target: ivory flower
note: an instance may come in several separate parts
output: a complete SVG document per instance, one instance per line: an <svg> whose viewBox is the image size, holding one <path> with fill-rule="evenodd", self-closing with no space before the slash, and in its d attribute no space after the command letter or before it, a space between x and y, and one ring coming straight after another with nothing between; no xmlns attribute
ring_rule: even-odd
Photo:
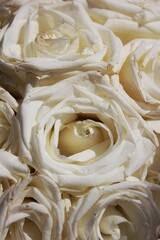
<svg viewBox="0 0 160 240"><path fill-rule="evenodd" d="M3 35L5 32L7 28L12 21L16 13L16 12L19 8L19 7L24 5L30 2L32 2L32 0L22 0L24 1L18 0L1 0L0 13L0 40L2 39ZM61 0L35 0L34 2L38 4L47 4L54 3L58 1L63 1Z"/></svg>
<svg viewBox="0 0 160 240"><path fill-rule="evenodd" d="M120 81L124 89L131 98L138 104L141 109L141 114L149 119L153 119L159 122L154 121L150 122L155 130L156 130L160 133L159 123L160 117L160 86L159 82L160 64L159 58L160 44L160 40L156 40L148 39L149 40L142 39L138 39L140 40L135 40L127 44L124 48L124 58L121 64L120 75Z"/></svg>
<svg viewBox="0 0 160 240"><path fill-rule="evenodd" d="M120 0L122 1L116 0L98 0L100 1L92 0L87 0L89 7L89 12L92 19L96 22L108 27L121 39L123 43L127 43L133 39L142 38L151 38L158 39L160 34L160 1L152 0Z"/></svg>
<svg viewBox="0 0 160 240"><path fill-rule="evenodd" d="M16 153L18 149L18 141L15 141L15 139L17 139L18 130L17 127L17 121L15 116L16 110L17 112L18 105L17 101L4 89L0 87L0 149L1 149L13 152L11 153Z"/></svg>
<svg viewBox="0 0 160 240"><path fill-rule="evenodd" d="M15 16L12 22L5 32L2 40L0 65L2 70L7 67L19 72L23 72L25 70L29 72L35 72L41 74L49 74L57 72L60 73L66 71L77 70L100 69L106 71L107 66L110 72L112 67L118 63L122 45L121 41L108 28L93 22L89 16L86 10L80 2L68 1L61 1L51 4L42 4L39 0L39 4L31 2L20 7Z"/></svg>
<svg viewBox="0 0 160 240"><path fill-rule="evenodd" d="M156 137L144 120L140 116L119 94L113 87L111 83L113 81L107 75L103 76L96 72L90 72L77 75L67 79L48 87L36 88L27 93L19 111L18 118L21 129L21 141L20 154L26 162L34 167L39 171L50 176L61 188L68 189L72 191L83 191L90 187L106 183L108 184L121 181L127 176L134 175L142 180L145 178L147 167L151 164L157 142Z"/></svg>
<svg viewBox="0 0 160 240"><path fill-rule="evenodd" d="M80 198L77 204L73 204L70 210L70 214L68 222L69 229L67 238L65 238L69 240L74 239L82 239L95 240L99 239L104 240L117 240L121 239L136 240L134 239L140 240L144 239L149 240L157 240L160 233L160 212L158 208L154 202L150 191L145 184L138 181L125 181L127 182L118 183L111 186L106 186L99 188L92 188L86 196Z"/></svg>
<svg viewBox="0 0 160 240"><path fill-rule="evenodd" d="M0 235L2 240L7 239L13 239L17 238L26 239L32 239L37 240L41 239L50 240L62 240L62 231L64 218L63 214L63 205L60 194L59 190L55 184L49 178L39 175L24 180L10 187L0 198L0 208L1 212L0 217Z"/></svg>

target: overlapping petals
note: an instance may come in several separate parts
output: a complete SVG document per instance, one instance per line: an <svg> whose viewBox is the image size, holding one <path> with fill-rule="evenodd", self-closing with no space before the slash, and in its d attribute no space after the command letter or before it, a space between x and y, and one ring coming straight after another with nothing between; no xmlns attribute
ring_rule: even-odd
<svg viewBox="0 0 160 240"><path fill-rule="evenodd" d="M89 12L91 17L94 21L106 26L112 30L122 41L125 44L134 39L141 38L147 38L158 39L160 32L160 2L151 0L147 1L143 0L121 0L123 1L115 0L112 1L108 0L98 0L100 1L92 0L87 0L89 7Z"/></svg>
<svg viewBox="0 0 160 240"><path fill-rule="evenodd" d="M124 47L125 51L124 50L125 56L123 61L122 61L120 73L120 81L124 89L133 100L138 104L141 109L140 111L142 115L149 119L155 120L157 121L150 121L154 129L158 132L160 132L160 128L158 127L159 123L160 115L160 106L159 75L160 63L159 59L160 41L149 39L147 40L142 39L131 42Z"/></svg>
<svg viewBox="0 0 160 240"><path fill-rule="evenodd" d="M63 209L63 205L60 194L59 190L55 184L48 178L41 175L28 178L12 186L1 196L0 201L0 208L1 212L0 219L0 234L2 240L7 239L15 239L15 237L18 239L37 239L54 240L58 240L62 239L62 232L64 217Z"/></svg>
<svg viewBox="0 0 160 240"><path fill-rule="evenodd" d="M18 141L15 141L15 139L17 139L18 132L17 125L17 121L15 116L15 112L16 114L18 108L18 104L16 100L11 96L9 92L8 92L4 89L0 87L0 149L1 149L13 152L11 153L16 153L18 149Z"/></svg>
<svg viewBox="0 0 160 240"><path fill-rule="evenodd" d="M106 27L93 22L89 16L87 11L80 2L72 1L59 1L56 3L51 4L31 3L25 4L19 8L11 24L5 32L2 42L1 51L1 57L0 61L2 70L7 66L15 71L23 72L25 68L27 72L47 73L51 74L56 72L60 73L66 71L77 70L100 69L103 71L111 71L112 67L118 64L120 54L122 47L121 41Z"/></svg>
<svg viewBox="0 0 160 240"><path fill-rule="evenodd" d="M1 150L0 151L0 195L6 190L14 184L18 182L19 180L24 178L28 176L29 174L29 169L27 165L21 162L19 158L16 156L8 152Z"/></svg>
<svg viewBox="0 0 160 240"><path fill-rule="evenodd" d="M48 175L56 181L60 187L76 191L81 191L92 186L97 186L104 183L108 184L122 180L127 176L134 175L143 180L146 175L147 168L152 162L157 142L156 136L154 134L146 123L135 110L131 108L111 85L112 80L107 75L103 76L96 72L91 72L82 74L67 79L52 86L33 89L33 91L28 92L21 106L18 117L21 128L21 154L26 162L42 172Z"/></svg>
<svg viewBox="0 0 160 240"><path fill-rule="evenodd" d="M0 240L136 240L160 240L160 83L159 79L160 71L160 0L28 0L0 0Z"/></svg>
<svg viewBox="0 0 160 240"><path fill-rule="evenodd" d="M156 240L160 233L160 213L157 206L154 202L150 189L143 183L136 181L126 182L120 183L100 188L95 188L91 189L87 195L79 199L77 203L70 208L70 214L68 222L69 230L67 239L90 239L94 240L101 239L101 240L108 239L117 240L122 239L139 240L143 239L150 240Z"/></svg>

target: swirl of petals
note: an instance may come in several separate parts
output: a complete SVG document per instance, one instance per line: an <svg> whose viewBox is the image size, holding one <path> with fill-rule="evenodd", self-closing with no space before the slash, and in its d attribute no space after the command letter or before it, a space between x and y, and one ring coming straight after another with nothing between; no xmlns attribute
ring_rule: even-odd
<svg viewBox="0 0 160 240"><path fill-rule="evenodd" d="M2 39L4 34L6 30L9 26L13 20L14 16L15 15L17 10L22 6L30 2L32 2L32 0L22 0L24 1L18 0L1 0L0 3L1 4L0 9L0 40ZM38 4L44 4L42 5L54 3L63 0L35 0L34 2Z"/></svg>
<svg viewBox="0 0 160 240"><path fill-rule="evenodd" d="M160 63L159 57L160 47L160 41L151 39L146 40L144 39L137 39L127 44L124 48L124 56L123 60L120 65L120 82L126 92L137 104L141 108L140 112L145 118L149 120L155 130L160 133L160 126L159 128L160 120L160 85L159 81Z"/></svg>
<svg viewBox="0 0 160 240"><path fill-rule="evenodd" d="M122 42L115 36L113 32L106 27L92 21L85 7L78 1L61 1L45 4L44 1L33 2L29 2L21 6L16 12L14 19L4 32L1 44L0 63L2 71L6 67L14 72L18 71L23 73L24 71L40 74L53 73L58 72L58 73L75 70L92 70L99 69L103 71L112 71L112 67L117 65L122 48Z"/></svg>
<svg viewBox="0 0 160 240"><path fill-rule="evenodd" d="M97 72L93 72L87 73L83 73L66 79L48 87L34 88L27 93L17 116L21 130L20 147L20 154L27 163L52 178L61 187L70 191L81 191L85 190L89 187L98 186L104 183L110 184L114 182L122 181L127 176L134 175L143 180L145 177L148 166L152 163L157 141L156 136L139 114L135 111L111 85L111 80L108 75L104 76Z"/></svg>
<svg viewBox="0 0 160 240"><path fill-rule="evenodd" d="M61 195L55 183L48 178L42 175L36 175L33 177L29 177L23 180L12 186L1 195L0 200L0 208L1 212L0 217L0 235L2 240L9 239L18 239L32 239L37 240L41 239L48 240L61 240L62 238L63 220L64 222L63 204L61 199Z"/></svg>
<svg viewBox="0 0 160 240"><path fill-rule="evenodd" d="M1 149L12 152L13 153L17 153L18 146L18 142L14 140L17 139L18 130L17 121L15 115L18 109L18 104L16 100L11 96L9 92L4 89L5 88L0 87L0 149Z"/></svg>
<svg viewBox="0 0 160 240"><path fill-rule="evenodd" d="M132 181L128 181L115 184L108 186L101 187L97 188L93 188L89 191L87 195L82 197L70 208L68 224L68 239L84 239L93 240L102 239L100 240L110 239L114 240L125 239L133 240L135 239L140 240L144 239L149 240L157 240L160 233L160 210L157 206L153 200L151 191L146 184L132 179Z"/></svg>

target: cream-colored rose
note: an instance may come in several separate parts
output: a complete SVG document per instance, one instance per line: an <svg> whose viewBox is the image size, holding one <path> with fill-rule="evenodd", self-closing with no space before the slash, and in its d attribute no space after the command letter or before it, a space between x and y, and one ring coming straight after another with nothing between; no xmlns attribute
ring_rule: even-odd
<svg viewBox="0 0 160 240"><path fill-rule="evenodd" d="M0 7L0 40L1 40L5 31L9 25L12 21L17 10L22 6L28 3L32 2L32 0L22 0L24 1L18 0L1 0L0 3L1 4ZM54 3L63 0L34 0L34 3L39 4L44 4L42 5Z"/></svg>
<svg viewBox="0 0 160 240"><path fill-rule="evenodd" d="M78 239L99 240L121 240L119 239L128 240L140 240L144 239L153 240L157 240L160 233L160 212L153 200L150 189L145 184L138 181L132 181L134 180L111 185L113 186L106 186L98 188L92 188L86 196L80 198L76 204L73 204L71 208L70 208L68 224L68 231L67 240Z"/></svg>
<svg viewBox="0 0 160 240"><path fill-rule="evenodd" d="M13 153L17 153L18 147L18 141L17 136L18 132L17 125L17 121L15 115L16 111L17 113L18 104L16 100L4 89L0 87L0 149L6 150L11 152Z"/></svg>
<svg viewBox="0 0 160 240"><path fill-rule="evenodd" d="M158 39L160 35L160 1L146 0L120 0L122 1L116 0L87 0L89 7L89 13L92 19L96 22L108 27L110 29L121 39L124 44L134 39L139 38L151 38Z"/></svg>
<svg viewBox="0 0 160 240"><path fill-rule="evenodd" d="M8 152L1 150L0 151L0 197L4 191L5 191L14 184L18 182L19 180L24 178L28 176L29 174L29 169L26 164L21 163L20 159L16 156Z"/></svg>
<svg viewBox="0 0 160 240"><path fill-rule="evenodd" d="M122 47L121 41L106 27L93 22L89 16L84 6L78 1L60 1L56 3L46 5L32 1L20 7L15 16L12 22L5 32L1 45L0 64L2 70L6 67L10 68L15 71L24 73L24 69L28 72L35 72L41 74L47 73L51 74L64 72L73 70L77 70L100 69L104 71L111 71L113 66L117 65Z"/></svg>
<svg viewBox="0 0 160 240"><path fill-rule="evenodd" d="M64 219L63 204L61 199L61 195L55 183L48 178L42 175L38 175L24 180L10 187L0 198L0 212L1 210L0 219L0 232L1 240L20 239L31 239L38 240L42 239L47 240L62 240L62 232Z"/></svg>
<svg viewBox="0 0 160 240"><path fill-rule="evenodd" d="M160 120L160 85L159 81L160 67L160 60L159 56L160 46L160 40L142 39L138 39L140 40L135 40L131 42L124 47L124 57L121 63L121 67L119 77L120 75L120 82L127 93L139 106L141 109L141 114L147 118L156 120L158 121L150 121L153 128L160 133L160 126L159 128Z"/></svg>
<svg viewBox="0 0 160 240"><path fill-rule="evenodd" d="M82 191L92 186L98 186L105 183L109 184L115 182L121 181L127 176L134 175L143 180L146 175L147 167L151 164L155 149L156 140L155 136L146 123L140 116L119 94L111 85L112 80L107 75L103 76L96 72L90 72L77 75L67 79L48 87L35 88L26 94L18 115L21 131L21 149L20 154L27 163L35 167L38 171L48 175L57 182L60 187L74 191Z"/></svg>

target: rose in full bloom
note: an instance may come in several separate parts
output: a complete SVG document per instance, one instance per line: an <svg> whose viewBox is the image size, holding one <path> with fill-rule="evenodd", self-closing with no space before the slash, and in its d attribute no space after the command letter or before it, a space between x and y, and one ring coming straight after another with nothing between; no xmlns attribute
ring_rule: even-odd
<svg viewBox="0 0 160 240"><path fill-rule="evenodd" d="M0 198L0 212L1 210L0 219L1 224L0 227L0 235L2 240L9 239L28 239L32 239L37 240L41 239L52 240L62 240L62 233L64 218L63 208L63 204L59 190L52 180L46 177L41 175L36 176L24 179L26 180L21 181L16 184L11 186L8 190L3 193Z"/></svg>
<svg viewBox="0 0 160 240"><path fill-rule="evenodd" d="M0 63L1 69L5 71L6 67L10 68L16 72L24 73L24 69L28 72L35 72L40 74L49 73L49 74L57 72L59 73L74 70L101 69L105 71L111 71L113 66L117 65L122 47L121 41L106 27L93 22L83 4L78 1L60 1L50 4L41 4L45 1L31 2L28 3L23 5L18 9L12 22L5 32L1 44Z"/></svg>
<svg viewBox="0 0 160 240"><path fill-rule="evenodd" d="M92 19L96 22L108 27L121 39L124 44L134 39L141 38L150 38L159 39L160 33L160 1L154 0L123 0L120 1L118 0L87 0L89 7L89 12Z"/></svg>
<svg viewBox="0 0 160 240"><path fill-rule="evenodd" d="M0 196L1 196L3 192L7 191L7 189L20 180L28 176L29 174L29 168L23 163L22 163L18 157L8 152L1 150L0 151ZM1 214L2 216L2 211Z"/></svg>
<svg viewBox="0 0 160 240"><path fill-rule="evenodd" d="M112 85L113 79L108 77L108 75L104 76L97 72L93 71L88 73L83 73L66 79L48 87L34 88L27 93L18 113L18 117L21 133L20 156L30 165L36 168L38 171L48 175L62 188L77 192L85 190L89 187L98 186L105 183L109 184L115 182L121 181L127 176L133 175L142 180L145 178L147 169L152 162L155 150L155 146L157 141L154 134L147 124L141 117L123 98L115 89Z"/></svg>
<svg viewBox="0 0 160 240"><path fill-rule="evenodd" d="M32 0L22 0L24 1L18 0L1 0L0 3L1 4L0 9L0 40L1 40L5 31L9 25L12 21L15 15L17 10L22 6L30 2L32 2ZM42 5L54 3L63 0L35 0L34 3L39 4L44 4Z"/></svg>
<svg viewBox="0 0 160 240"><path fill-rule="evenodd" d="M156 40L148 39L149 40L140 39L138 40L135 40L131 42L124 47L124 58L121 63L121 67L119 77L120 75L120 81L124 89L131 98L138 104L141 109L141 114L147 118L150 119L160 120L160 85L159 81L160 67L159 53L160 49L160 40ZM153 121L153 124L156 130L160 133L159 122Z"/></svg>
<svg viewBox="0 0 160 240"><path fill-rule="evenodd" d="M68 222L68 229L69 229L67 237L68 240L73 239L89 239L95 240L99 239L104 240L117 240L121 239L128 240L140 240L144 239L149 240L157 240L160 233L160 212L153 200L151 192L147 185L138 181L132 181L128 181L107 186L96 188L91 189L86 196L80 198L76 204L72 203L72 207L70 207L70 214Z"/></svg>
<svg viewBox="0 0 160 240"><path fill-rule="evenodd" d="M0 88L0 149L6 150L11 152L13 153L17 153L18 147L17 135L18 133L17 121L15 116L15 112L16 114L18 108L18 104L16 100L10 95L11 94L1 87ZM16 138L16 142L15 140Z"/></svg>

